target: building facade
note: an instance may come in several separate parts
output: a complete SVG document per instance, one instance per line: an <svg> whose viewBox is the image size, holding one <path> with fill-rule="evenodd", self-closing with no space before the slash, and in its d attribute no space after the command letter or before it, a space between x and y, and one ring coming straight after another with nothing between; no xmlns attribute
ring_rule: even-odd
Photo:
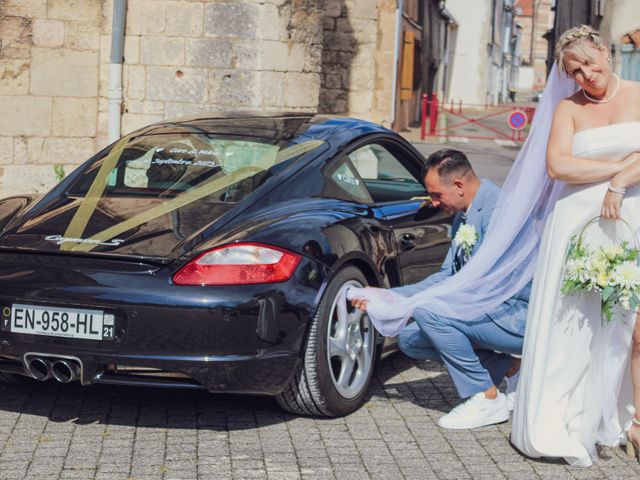
<svg viewBox="0 0 640 480"><path fill-rule="evenodd" d="M0 9L0 187L4 195L45 190L90 155L110 143L114 96L114 72L112 63L114 2L124 6L124 51L122 57L122 103L117 110L117 136L162 119L207 112L242 111L305 111L357 116L401 130L418 119L421 94L442 87L445 80L441 68L450 20L442 1L432 0L113 0L1 0Z"/></svg>

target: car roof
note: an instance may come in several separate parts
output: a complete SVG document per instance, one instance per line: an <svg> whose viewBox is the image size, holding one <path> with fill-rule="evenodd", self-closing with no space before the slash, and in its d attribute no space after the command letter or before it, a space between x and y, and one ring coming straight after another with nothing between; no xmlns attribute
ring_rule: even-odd
<svg viewBox="0 0 640 480"><path fill-rule="evenodd" d="M383 126L360 119L335 116L300 113L230 112L221 114L204 114L165 120L139 130L133 135L156 134L190 131L197 133L215 133L263 138L276 142L289 141L293 143L311 140L322 140L332 144L332 139L339 136L341 143L368 133L394 133Z"/></svg>

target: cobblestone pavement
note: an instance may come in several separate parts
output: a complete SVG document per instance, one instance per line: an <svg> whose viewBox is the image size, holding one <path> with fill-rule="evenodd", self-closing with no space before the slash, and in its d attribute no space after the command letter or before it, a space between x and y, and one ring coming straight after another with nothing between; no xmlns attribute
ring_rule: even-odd
<svg viewBox="0 0 640 480"><path fill-rule="evenodd" d="M441 367L432 363L410 361L398 353L383 361L373 382L371 396L363 408L348 417L336 419L317 419L297 417L283 413L271 398L207 394L203 392L97 386L89 387L49 384L32 384L25 386L0 386L0 479L215 479L385 479L430 479L623 478L640 478L640 465L627 459L620 448L605 449L597 466L590 469L571 468L560 462L526 460L509 445L510 423L467 431L444 431L436 425L435 421L457 401L451 382Z"/></svg>

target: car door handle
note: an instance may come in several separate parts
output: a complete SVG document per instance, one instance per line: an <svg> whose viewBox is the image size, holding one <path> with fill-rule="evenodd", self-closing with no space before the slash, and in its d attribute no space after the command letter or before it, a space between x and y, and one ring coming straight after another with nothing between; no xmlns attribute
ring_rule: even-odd
<svg viewBox="0 0 640 480"><path fill-rule="evenodd" d="M411 249L415 247L416 238L415 235L409 233L405 233L401 235L400 240L400 244L402 249L407 250Z"/></svg>

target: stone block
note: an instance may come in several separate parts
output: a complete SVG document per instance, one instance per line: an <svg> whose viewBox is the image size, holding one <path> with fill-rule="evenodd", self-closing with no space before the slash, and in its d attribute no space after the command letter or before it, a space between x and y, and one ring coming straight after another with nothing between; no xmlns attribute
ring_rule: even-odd
<svg viewBox="0 0 640 480"><path fill-rule="evenodd" d="M33 22L33 45L40 47L45 47L54 48L62 46L64 41L65 27L64 22L59 20L39 19L35 19Z"/></svg>
<svg viewBox="0 0 640 480"><path fill-rule="evenodd" d="M110 65L106 63L100 63L98 67L99 71L99 87L98 96L106 98L108 97L109 84L108 80L109 76Z"/></svg>
<svg viewBox="0 0 640 480"><path fill-rule="evenodd" d="M30 66L28 62L24 60L0 59L0 95L24 95L28 93L29 85L29 80Z"/></svg>
<svg viewBox="0 0 640 480"><path fill-rule="evenodd" d="M102 19L102 0L47 0L47 14L48 18L53 19L68 20L78 22L84 22L99 26Z"/></svg>
<svg viewBox="0 0 640 480"><path fill-rule="evenodd" d="M257 38L258 33L260 17L258 5L233 2L216 3L207 3L204 8L204 32L205 36Z"/></svg>
<svg viewBox="0 0 640 480"><path fill-rule="evenodd" d="M283 108L284 104L284 90L282 87L285 83L285 73L277 72L262 72L260 76L261 82L262 104L263 107L272 107Z"/></svg>
<svg viewBox="0 0 640 480"><path fill-rule="evenodd" d="M202 104L194 103L187 103L169 102L165 104L165 118L170 119L187 116L190 116L210 112L210 106Z"/></svg>
<svg viewBox="0 0 640 480"><path fill-rule="evenodd" d="M13 148L13 164L28 164L28 144L29 138L22 136L18 137L14 137ZM44 138L39 140L44 141Z"/></svg>
<svg viewBox="0 0 640 480"><path fill-rule="evenodd" d="M135 64L139 63L140 59L140 36L125 35L124 56L124 64Z"/></svg>
<svg viewBox="0 0 640 480"><path fill-rule="evenodd" d="M308 47L307 54L305 60L304 71L307 72L320 73L322 70L322 59L323 49L322 45L315 44Z"/></svg>
<svg viewBox="0 0 640 480"><path fill-rule="evenodd" d="M25 17L33 18L36 17L46 17L47 4L47 0L3 0L0 9L2 13L8 16Z"/></svg>
<svg viewBox="0 0 640 480"><path fill-rule="evenodd" d="M126 35L142 35L142 23L144 15L144 4L145 0L128 0L127 5L127 11L125 29Z"/></svg>
<svg viewBox="0 0 640 480"><path fill-rule="evenodd" d="M298 73L290 72L285 74L285 98L284 107L317 107L320 88L320 75L313 73Z"/></svg>
<svg viewBox="0 0 640 480"><path fill-rule="evenodd" d="M146 87L146 70L144 66L132 65L125 65L123 68L123 72L124 98L129 99L142 99L145 97Z"/></svg>
<svg viewBox="0 0 640 480"><path fill-rule="evenodd" d="M190 102L195 103L207 101L207 88L208 82L207 75L207 71L203 69L166 67L148 67L146 74L146 96L149 100Z"/></svg>
<svg viewBox="0 0 640 480"><path fill-rule="evenodd" d="M335 89L339 89L344 88L341 75L329 74L325 74L322 85L323 88Z"/></svg>
<svg viewBox="0 0 640 480"><path fill-rule="evenodd" d="M24 17L0 16L0 39L3 39L0 43L0 57L9 58L21 58L28 59L31 55L31 49L33 42L33 29L32 20Z"/></svg>
<svg viewBox="0 0 640 480"><path fill-rule="evenodd" d="M159 35L165 32L165 18L166 6L164 1L146 0L143 4L141 33L147 35Z"/></svg>
<svg viewBox="0 0 640 480"><path fill-rule="evenodd" d="M24 146L26 154L26 158L25 163L35 164L38 163L47 163L43 161L44 143L46 139L42 137L28 137L30 138L20 137L24 139ZM16 148L18 145L16 142Z"/></svg>
<svg viewBox="0 0 640 480"><path fill-rule="evenodd" d="M345 5L348 17L352 18L377 19L378 15L378 2L373 1L369 0L344 0Z"/></svg>
<svg viewBox="0 0 640 480"><path fill-rule="evenodd" d="M347 92L341 89L322 89L319 95L318 110L320 113L335 114L343 114L347 112Z"/></svg>
<svg viewBox="0 0 640 480"><path fill-rule="evenodd" d="M79 164L85 161L95 153L95 147L93 138L67 138L53 137L45 139L42 154L40 158L40 162L33 162L36 163L61 164Z"/></svg>
<svg viewBox="0 0 640 480"><path fill-rule="evenodd" d="M3 197L15 195L37 193L44 193L57 183L55 172L51 166L34 166L27 169L20 165L4 166L0 173L0 184L2 187Z"/></svg>
<svg viewBox="0 0 640 480"><path fill-rule="evenodd" d="M149 125L159 121L163 119L162 115L133 114L129 113L125 113L122 118L122 129L123 135L130 133L138 129Z"/></svg>
<svg viewBox="0 0 640 480"><path fill-rule="evenodd" d="M324 16L323 21L323 26L322 24L323 31L335 31L336 29L336 19L334 18Z"/></svg>
<svg viewBox="0 0 640 480"><path fill-rule="evenodd" d="M257 93L259 80L256 72L245 70L219 70L209 72L209 103L220 105L251 106L257 106L259 102Z"/></svg>
<svg viewBox="0 0 640 480"><path fill-rule="evenodd" d="M14 141L14 137L0 137L0 165L7 165L13 163Z"/></svg>
<svg viewBox="0 0 640 480"><path fill-rule="evenodd" d="M52 106L52 100L48 98L28 96L0 96L0 132L7 136L17 136L21 135L32 136L46 136L50 133Z"/></svg>
<svg viewBox="0 0 640 480"><path fill-rule="evenodd" d="M308 47L306 44L296 43L291 43L288 45L287 60L287 70L293 72L302 72L305 68L306 60L308 56Z"/></svg>
<svg viewBox="0 0 640 480"><path fill-rule="evenodd" d="M378 25L375 19L343 18L337 19L337 25L336 29L338 32L351 33L358 43L375 43L377 38L378 30Z"/></svg>
<svg viewBox="0 0 640 480"><path fill-rule="evenodd" d="M125 103L125 113L142 114L160 116L164 115L165 111L165 103L157 101L144 101L138 100L128 99Z"/></svg>
<svg viewBox="0 0 640 480"><path fill-rule="evenodd" d="M67 137L90 137L95 135L97 123L97 113L98 103L96 98L81 98L55 97L53 103L52 130L52 134L56 136Z"/></svg>
<svg viewBox="0 0 640 480"><path fill-rule="evenodd" d="M100 29L97 25L75 22L67 22L65 25L65 37L64 46L68 48L79 50L98 50L100 47ZM110 44L111 37L109 33L109 46Z"/></svg>
<svg viewBox="0 0 640 480"><path fill-rule="evenodd" d="M259 31L258 35L260 39L269 40L280 40L286 38L287 28L287 17L280 14L280 10L274 5L265 4L256 12L259 17L258 23Z"/></svg>
<svg viewBox="0 0 640 480"><path fill-rule="evenodd" d="M286 71L288 68L289 61L288 57L289 47L286 43L275 41L264 40L259 42L258 41L260 69L275 71Z"/></svg>
<svg viewBox="0 0 640 480"><path fill-rule="evenodd" d="M350 91L348 97L347 104L348 112L351 114L360 114L362 115L370 113L372 106L373 95L371 91Z"/></svg>
<svg viewBox="0 0 640 480"><path fill-rule="evenodd" d="M321 43L323 38L323 17L321 11L312 11L308 12L304 10L298 10L292 14L290 24L282 27L289 34L289 39L295 42L311 44L316 43Z"/></svg>
<svg viewBox="0 0 640 480"><path fill-rule="evenodd" d="M99 58L99 62L106 64L110 63L111 43L111 37L110 33L105 35L100 35L100 43Z"/></svg>
<svg viewBox="0 0 640 480"><path fill-rule="evenodd" d="M77 51L66 49L50 49L34 48L33 53L31 73L31 93L37 95L67 96L82 97L95 97L98 92L98 51Z"/></svg>
<svg viewBox="0 0 640 480"><path fill-rule="evenodd" d="M233 44L234 50L232 58L232 68L254 70L261 60L260 59L261 55L254 42L246 42L234 41Z"/></svg>
<svg viewBox="0 0 640 480"><path fill-rule="evenodd" d="M360 67L351 67L349 74L349 90L373 90L374 86L374 73L373 69L366 68Z"/></svg>
<svg viewBox="0 0 640 480"><path fill-rule="evenodd" d="M186 39L186 64L190 66L214 68L232 68L234 55L233 50L233 42L229 40L210 39L206 38L198 39Z"/></svg>
<svg viewBox="0 0 640 480"><path fill-rule="evenodd" d="M345 0L325 0L323 8L325 16L330 17L340 17L342 12L342 6Z"/></svg>
<svg viewBox="0 0 640 480"><path fill-rule="evenodd" d="M173 37L142 37L140 41L140 63L146 65L185 65L185 39Z"/></svg>
<svg viewBox="0 0 640 480"><path fill-rule="evenodd" d="M364 45L360 45L358 52L354 55L352 55L351 62L351 67L361 67L373 69L375 65L376 58L381 56L379 51L377 53L375 47L371 44ZM393 54L391 51L391 61L393 58ZM392 70L386 70L388 72Z"/></svg>
<svg viewBox="0 0 640 480"><path fill-rule="evenodd" d="M352 34L340 32L325 32L324 37L324 47L334 51L339 51L358 52L358 43Z"/></svg>
<svg viewBox="0 0 640 480"><path fill-rule="evenodd" d="M113 0L103 0L102 3L101 14L103 19L101 24L100 34L111 34L112 30L113 16Z"/></svg>
<svg viewBox="0 0 640 480"><path fill-rule="evenodd" d="M202 3L197 3L185 1L168 1L166 4L166 15L165 34L170 36L191 37L197 37L203 35L204 17L204 8Z"/></svg>

